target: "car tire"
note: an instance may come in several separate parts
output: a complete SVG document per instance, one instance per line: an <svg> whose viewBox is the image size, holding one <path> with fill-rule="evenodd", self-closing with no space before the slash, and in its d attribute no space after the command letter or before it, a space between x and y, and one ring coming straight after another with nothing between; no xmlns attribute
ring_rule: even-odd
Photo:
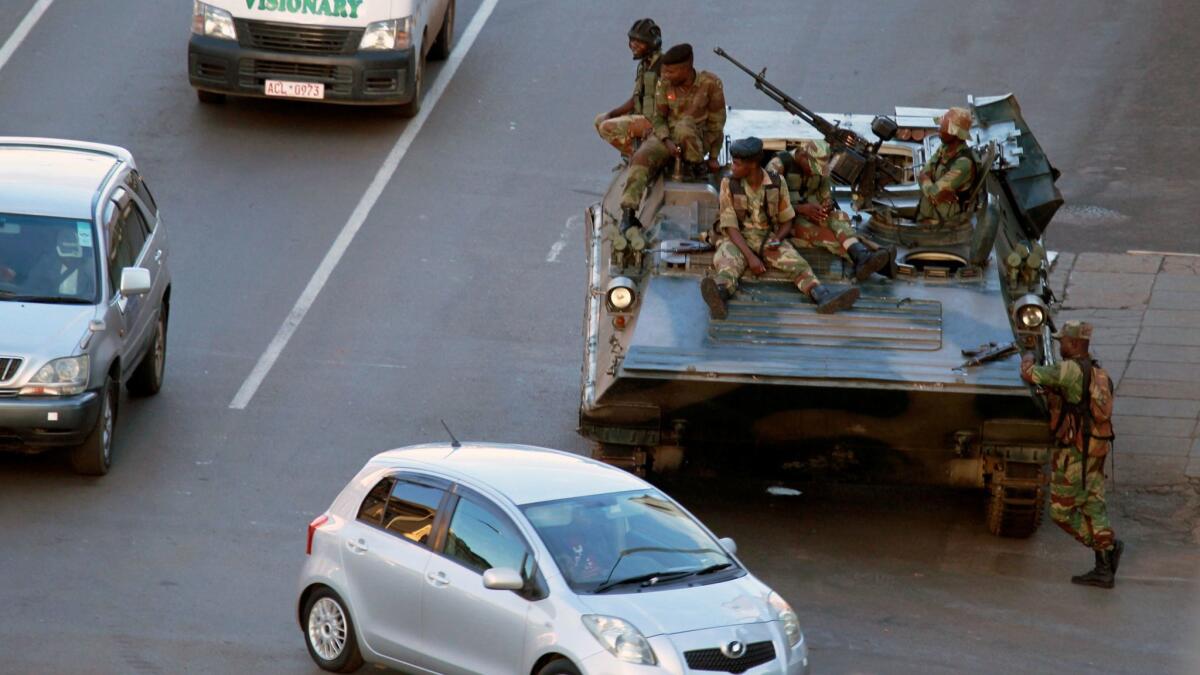
<svg viewBox="0 0 1200 675"><path fill-rule="evenodd" d="M429 54L430 59L441 61L449 58L453 45L455 16L456 16L455 0L451 0L448 4L441 28L437 36L434 44Z"/></svg>
<svg viewBox="0 0 1200 675"><path fill-rule="evenodd" d="M311 658L323 670L340 673L349 673L358 670L364 663L359 648L353 623L343 600L331 589L323 587L312 593L305 604L303 615L305 641Z"/></svg>
<svg viewBox="0 0 1200 675"><path fill-rule="evenodd" d="M563 658L558 658L548 663L538 670L536 675L581 675L580 671L570 660Z"/></svg>
<svg viewBox="0 0 1200 675"><path fill-rule="evenodd" d="M151 396L157 394L161 388L165 372L165 365L167 345L167 315L165 305L155 325L153 342L127 384L127 390L132 394L138 396Z"/></svg>
<svg viewBox="0 0 1200 675"><path fill-rule="evenodd" d="M105 383L101 391L100 411L95 425L83 443L71 449L69 457L72 466L76 473L83 475L100 476L107 474L111 466L113 441L116 423L119 388L111 377L106 377Z"/></svg>
<svg viewBox="0 0 1200 675"><path fill-rule="evenodd" d="M227 98L225 94L198 89L196 91L199 102L203 104L221 104L226 102Z"/></svg>
<svg viewBox="0 0 1200 675"><path fill-rule="evenodd" d="M397 106L396 111L399 117L409 119L415 117L420 111L422 102L423 72L425 68L424 58L418 55L418 64L414 80L414 90L413 97L408 103Z"/></svg>

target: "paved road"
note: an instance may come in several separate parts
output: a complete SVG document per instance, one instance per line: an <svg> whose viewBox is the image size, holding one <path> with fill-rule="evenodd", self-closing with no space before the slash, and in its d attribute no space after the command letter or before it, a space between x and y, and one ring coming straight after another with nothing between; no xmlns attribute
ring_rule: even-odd
<svg viewBox="0 0 1200 675"><path fill-rule="evenodd" d="M523 442L585 451L574 431L583 275L579 213L602 190L614 158L591 133L591 117L619 101L631 78L622 32L645 4L502 0L299 329L244 411L228 406L316 269L406 123L379 111L268 102L199 106L183 74L189 4L56 0L0 73L0 133L72 137L123 144L138 156L173 230L175 284L167 385L154 400L124 401L114 472L100 481L77 478L56 458L0 457L1 672L313 672L294 620L293 585L307 524L369 455L383 448L440 438L444 418L460 437ZM1069 250L1200 250L1193 219L1196 144L1187 83L1170 75L1196 59L1187 37L1200 11L1184 3L1050 3L1033 18L986 1L960 3L953 26L932 1L915 2L900 16L889 2L855 2L781 10L777 4L746 2L748 18L726 28L719 7L674 0L653 7L668 37L724 46L750 63L776 62L771 74L816 108L879 112L894 104L952 105L971 92L1015 91L1057 166L1073 210L1051 231L1052 244ZM1030 542L998 542L979 534L975 503L951 494L817 489L796 503L687 497L718 529L738 533L750 564L801 606L822 672L1036 671L1092 663L1109 670L1195 672L1195 548L1142 527L1128 581L1114 594L1087 593L1060 582L1088 561L1063 536L1046 531ZM723 75L732 104L761 108L762 96L701 50L701 64ZM22 0L0 6L0 43L7 39L33 2ZM460 1L460 29L479 6L478 0ZM791 42L781 18L797 26Z"/></svg>

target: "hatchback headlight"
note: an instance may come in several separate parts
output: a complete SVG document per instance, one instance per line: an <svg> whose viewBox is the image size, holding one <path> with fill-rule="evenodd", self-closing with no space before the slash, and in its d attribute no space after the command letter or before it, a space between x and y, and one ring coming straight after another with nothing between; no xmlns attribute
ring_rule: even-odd
<svg viewBox="0 0 1200 675"><path fill-rule="evenodd" d="M374 22L366 27L359 48L363 50L399 50L408 49L412 44L411 36L412 16L403 18Z"/></svg>
<svg viewBox="0 0 1200 675"><path fill-rule="evenodd" d="M775 613L777 618L782 624L790 647L794 647L802 640L803 636L798 617L790 605L776 592L772 591L768 597L768 603Z"/></svg>
<svg viewBox="0 0 1200 675"><path fill-rule="evenodd" d="M36 372L27 385L21 388L19 395L73 395L81 393L86 389L89 379L90 356L84 355L56 359L49 362Z"/></svg>
<svg viewBox="0 0 1200 675"><path fill-rule="evenodd" d="M625 620L615 617L599 615L583 615L582 620L586 628L590 631L600 644L620 660L640 665L657 665L657 660L652 648L638 629Z"/></svg>
<svg viewBox="0 0 1200 675"><path fill-rule="evenodd" d="M192 30L194 34L224 39L237 40L236 30L232 14L228 11L211 6L206 3L194 0L193 25Z"/></svg>

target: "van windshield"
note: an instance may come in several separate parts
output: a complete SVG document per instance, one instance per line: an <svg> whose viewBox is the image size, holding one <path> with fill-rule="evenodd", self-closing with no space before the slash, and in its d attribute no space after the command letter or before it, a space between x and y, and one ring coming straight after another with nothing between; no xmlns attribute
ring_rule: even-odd
<svg viewBox="0 0 1200 675"><path fill-rule="evenodd" d="M92 222L71 219L0 213L0 302L9 301L81 304L95 303L99 286L95 235Z"/></svg>

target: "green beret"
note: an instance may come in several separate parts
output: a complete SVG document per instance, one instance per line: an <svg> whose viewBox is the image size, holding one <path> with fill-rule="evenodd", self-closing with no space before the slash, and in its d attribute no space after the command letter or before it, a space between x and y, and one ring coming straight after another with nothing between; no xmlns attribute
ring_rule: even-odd
<svg viewBox="0 0 1200 675"><path fill-rule="evenodd" d="M661 58L662 65L673 65L692 62L693 56L693 49L691 45L687 43L683 43L674 46L664 52Z"/></svg>
<svg viewBox="0 0 1200 675"><path fill-rule="evenodd" d="M738 159L754 159L760 156L763 150L763 144L761 139L752 136L733 141L730 147L730 153L733 158Z"/></svg>

